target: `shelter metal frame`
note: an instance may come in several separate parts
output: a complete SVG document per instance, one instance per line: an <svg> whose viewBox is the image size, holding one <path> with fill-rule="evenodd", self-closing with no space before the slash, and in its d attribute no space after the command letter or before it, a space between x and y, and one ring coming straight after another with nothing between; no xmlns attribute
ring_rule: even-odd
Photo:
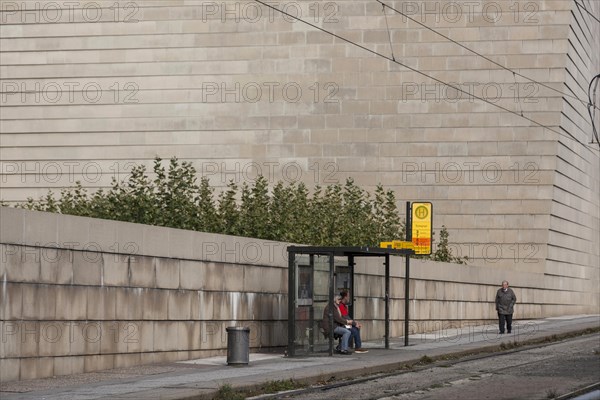
<svg viewBox="0 0 600 400"><path fill-rule="evenodd" d="M329 332L333 332L333 311L334 283L335 257L347 257L349 267L353 269L356 257L384 257L385 277L385 293L384 297L385 305L385 349L389 349L389 334L390 330L389 317L390 282L390 256L405 256L408 268L410 257L416 253L411 249L397 249L374 247L330 247L308 246L290 246L287 248L288 254L288 355L291 357L295 356L295 344L296 322L295 310L297 301L296 280L296 255L308 255L311 269L314 269L314 256L327 256L329 261L329 315L330 327ZM333 335L329 335L329 356L333 355ZM312 344L313 337L312 330L309 339ZM405 301L408 301L408 291L405 295ZM311 313L311 320L315 317Z"/></svg>

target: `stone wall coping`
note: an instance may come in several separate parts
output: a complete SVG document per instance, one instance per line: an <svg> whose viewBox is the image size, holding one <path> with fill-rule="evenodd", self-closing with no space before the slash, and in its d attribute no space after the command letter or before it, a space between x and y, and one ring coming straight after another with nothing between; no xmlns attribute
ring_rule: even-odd
<svg viewBox="0 0 600 400"><path fill-rule="evenodd" d="M118 221L100 219L6 207L0 207L0 243L37 247L47 247L105 253L127 254L152 257L172 258L186 260L258 265L287 268L287 243L275 241L186 230Z"/></svg>

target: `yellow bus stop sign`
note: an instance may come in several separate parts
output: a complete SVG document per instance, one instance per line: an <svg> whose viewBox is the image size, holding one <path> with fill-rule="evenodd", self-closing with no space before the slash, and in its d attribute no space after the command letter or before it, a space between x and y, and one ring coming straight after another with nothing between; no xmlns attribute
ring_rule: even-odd
<svg viewBox="0 0 600 400"><path fill-rule="evenodd" d="M384 242L380 242L380 248L401 249L409 249L414 250L414 246L413 242L406 241L402 241L394 240L395 241Z"/></svg>
<svg viewBox="0 0 600 400"><path fill-rule="evenodd" d="M412 234L412 241L414 248L416 254L427 255L432 254L432 203L428 202L414 202L411 204Z"/></svg>

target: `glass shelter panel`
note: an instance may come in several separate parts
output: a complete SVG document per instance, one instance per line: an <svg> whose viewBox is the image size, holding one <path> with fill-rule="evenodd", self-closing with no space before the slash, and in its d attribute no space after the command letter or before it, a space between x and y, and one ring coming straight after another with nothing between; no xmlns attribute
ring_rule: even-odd
<svg viewBox="0 0 600 400"><path fill-rule="evenodd" d="M294 346L296 355L308 354L317 351L324 351L328 349L328 342L320 330L320 326L324 309L327 304L329 296L329 258L325 256L317 256L297 255L295 264L296 290L296 303L294 308L295 326Z"/></svg>
<svg viewBox="0 0 600 400"><path fill-rule="evenodd" d="M343 291L347 291L350 293L352 289L352 275L350 267L346 265L339 265L336 263L335 269L335 273L334 277L335 281L334 292L338 294Z"/></svg>
<svg viewBox="0 0 600 400"><path fill-rule="evenodd" d="M330 273L329 256L323 255L296 255L294 266L295 285L295 297L294 314L295 322L293 347L295 356L313 353L325 352L329 351L329 340L325 337L321 328L324 310L330 300ZM334 260L333 289L334 296L344 290L352 292L352 270L348 265L348 260L343 257L336 257Z"/></svg>

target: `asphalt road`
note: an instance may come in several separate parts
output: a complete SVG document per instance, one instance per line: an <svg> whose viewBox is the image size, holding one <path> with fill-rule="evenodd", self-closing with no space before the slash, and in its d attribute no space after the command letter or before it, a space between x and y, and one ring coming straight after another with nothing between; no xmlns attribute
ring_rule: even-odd
<svg viewBox="0 0 600 400"><path fill-rule="evenodd" d="M317 400L334 399L371 399L375 400L426 399L478 399L549 399L595 383L600 382L600 334L593 334L523 351L497 353L485 358L442 365L431 364L431 367L417 372L409 372L387 377L375 377L367 382L330 389L279 397L289 399Z"/></svg>

